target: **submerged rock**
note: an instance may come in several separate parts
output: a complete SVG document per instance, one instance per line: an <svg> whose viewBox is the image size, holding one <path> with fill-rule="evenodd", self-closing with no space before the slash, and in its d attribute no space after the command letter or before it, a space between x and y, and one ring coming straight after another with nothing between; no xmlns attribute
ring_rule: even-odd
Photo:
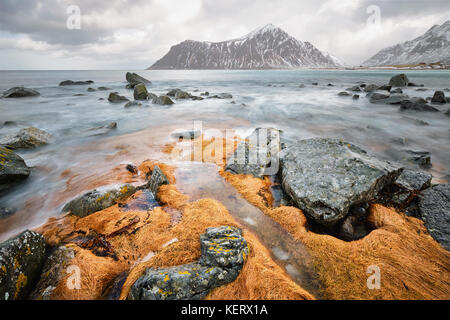
<svg viewBox="0 0 450 320"><path fill-rule="evenodd" d="M131 101L127 102L124 106L124 108L128 108L142 106L142 103L140 103L136 101Z"/></svg>
<svg viewBox="0 0 450 320"><path fill-rule="evenodd" d="M153 99L152 102L152 103L162 105L171 105L175 103L168 97L169 96L164 95Z"/></svg>
<svg viewBox="0 0 450 320"><path fill-rule="evenodd" d="M443 91L435 91L434 95L431 100L432 103L438 103L445 104L447 102L446 99L445 95Z"/></svg>
<svg viewBox="0 0 450 320"><path fill-rule="evenodd" d="M280 131L273 128L258 128L253 131L251 135L247 137L245 141L239 143L235 152L227 161L226 170L236 174L250 174L258 178L261 178L266 175L273 175L278 172L279 164L278 155L281 147L280 142Z"/></svg>
<svg viewBox="0 0 450 320"><path fill-rule="evenodd" d="M27 230L16 237L0 244L0 300L15 300L26 299L30 291L33 287L40 276L45 257L45 241L43 236L35 232Z"/></svg>
<svg viewBox="0 0 450 320"><path fill-rule="evenodd" d="M146 270L144 274L134 283L128 295L128 299L133 300L198 300L203 298L213 289L231 282L235 280L239 274L247 258L249 250L246 240L242 235L242 231L236 227L222 226L223 227L208 228L204 234L200 236L201 256L198 262L174 267L157 269L151 268Z"/></svg>
<svg viewBox="0 0 450 320"><path fill-rule="evenodd" d="M44 131L33 127L21 129L18 133L11 135L7 135L0 138L0 144L10 149L24 149L35 148L50 143L51 139L51 135Z"/></svg>
<svg viewBox="0 0 450 320"><path fill-rule="evenodd" d="M438 109L420 101L421 102L414 102L410 100L404 100L402 101L401 101L399 110L402 111L418 111L422 112L426 111L431 112L439 112L439 109Z"/></svg>
<svg viewBox="0 0 450 320"><path fill-rule="evenodd" d="M389 85L393 87L404 87L408 86L409 81L407 76L404 74L399 74L392 77L389 82Z"/></svg>
<svg viewBox="0 0 450 320"><path fill-rule="evenodd" d="M442 245L446 250L450 250L450 184L439 184L441 185L436 185L421 192L421 194L418 206L420 211L420 215L432 237Z"/></svg>
<svg viewBox="0 0 450 320"><path fill-rule="evenodd" d="M87 85L92 84L95 82L91 80L84 81L80 81L64 80L66 81L62 81L59 85L60 86L77 85Z"/></svg>
<svg viewBox="0 0 450 320"><path fill-rule="evenodd" d="M9 188L13 184L17 182L25 179L29 176L31 172L30 168L26 165L24 160L19 156L11 150L0 146L0 191Z"/></svg>
<svg viewBox="0 0 450 320"><path fill-rule="evenodd" d="M5 98L16 98L27 97L38 96L41 94L35 90L23 87L14 87L4 92L2 97Z"/></svg>
<svg viewBox="0 0 450 320"><path fill-rule="evenodd" d="M137 191L137 188L128 184L126 184L116 189L112 189L105 191L99 191L95 189L84 194L74 199L68 203L63 207L62 212L68 212L79 217L84 217L89 215L95 212L105 209L114 205L119 201L125 199Z"/></svg>
<svg viewBox="0 0 450 320"><path fill-rule="evenodd" d="M354 145L337 139L315 138L313 139L301 140L281 151L280 155L282 184L284 190L293 200L296 205L315 221L326 226L331 226L344 218L352 206L373 200L380 190L385 186L394 182L400 174L402 169L368 155L365 151Z"/></svg>
<svg viewBox="0 0 450 320"><path fill-rule="evenodd" d="M358 85L351 87L346 89L346 90L356 92L360 92L361 90L360 86Z"/></svg>
<svg viewBox="0 0 450 320"><path fill-rule="evenodd" d="M93 92L97 91L97 90L91 87L90 87L86 90L89 92Z"/></svg>
<svg viewBox="0 0 450 320"><path fill-rule="evenodd" d="M179 100L180 99L187 99L191 98L191 95L187 92L179 90L180 91L177 91L175 95L175 99Z"/></svg>
<svg viewBox="0 0 450 320"><path fill-rule="evenodd" d="M116 92L111 92L109 95L108 100L109 102L114 103L119 103L128 102L129 100L129 99L125 97L120 95Z"/></svg>
<svg viewBox="0 0 450 320"><path fill-rule="evenodd" d="M431 157L430 152L426 151L421 151L407 150L405 151L406 157L402 159L403 162L417 165L420 167L425 168L429 168L432 166L431 163Z"/></svg>
<svg viewBox="0 0 450 320"><path fill-rule="evenodd" d="M389 104L399 104L403 101L409 99L409 96L400 94L394 94L382 99L377 99L380 97L374 98L376 97L372 97L376 95L375 93L371 98L370 102L375 103L382 104L380 103Z"/></svg>
<svg viewBox="0 0 450 320"><path fill-rule="evenodd" d="M377 103L378 101L382 101L390 97L387 95L379 93L372 93L368 95L371 103Z"/></svg>
<svg viewBox="0 0 450 320"><path fill-rule="evenodd" d="M339 92L338 95L339 96L350 96L351 94L345 91L341 91L343 92Z"/></svg>
<svg viewBox="0 0 450 320"><path fill-rule="evenodd" d="M129 84L129 88L133 88L138 84L142 83L143 84L151 84L151 81L138 75L139 74L127 72L126 75L126 80L127 80Z"/></svg>
<svg viewBox="0 0 450 320"><path fill-rule="evenodd" d="M0 219L5 219L13 215L16 211L15 209L7 207L0 207Z"/></svg>
<svg viewBox="0 0 450 320"><path fill-rule="evenodd" d="M107 87L102 86L97 88L99 91L106 91L111 90L111 89Z"/></svg>
<svg viewBox="0 0 450 320"><path fill-rule="evenodd" d="M145 84L141 83L138 84L134 86L134 99L137 100L147 100L148 96L148 92L146 87Z"/></svg>
<svg viewBox="0 0 450 320"><path fill-rule="evenodd" d="M94 136L103 135L108 133L112 130L117 128L117 122L112 122L107 125L89 129L87 132L89 136Z"/></svg>

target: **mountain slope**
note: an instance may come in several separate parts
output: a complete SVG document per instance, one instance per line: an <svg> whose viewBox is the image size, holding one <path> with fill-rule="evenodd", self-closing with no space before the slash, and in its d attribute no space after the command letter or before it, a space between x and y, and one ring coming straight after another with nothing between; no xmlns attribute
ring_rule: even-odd
<svg viewBox="0 0 450 320"><path fill-rule="evenodd" d="M308 42L301 42L290 36L281 29L269 24L252 32L241 38L220 42L204 42L187 40L171 47L170 51L148 69L262 69L316 67L337 67L336 62L331 57L327 56Z"/></svg>
<svg viewBox="0 0 450 320"><path fill-rule="evenodd" d="M409 41L386 48L380 51L362 64L365 66L380 66L389 65L412 64L441 62L450 64L450 20L443 24L434 26L421 36Z"/></svg>

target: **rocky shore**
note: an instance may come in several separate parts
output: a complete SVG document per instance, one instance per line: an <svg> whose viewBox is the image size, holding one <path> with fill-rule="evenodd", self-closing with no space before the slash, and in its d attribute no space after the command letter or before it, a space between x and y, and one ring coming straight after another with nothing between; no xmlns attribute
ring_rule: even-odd
<svg viewBox="0 0 450 320"><path fill-rule="evenodd" d="M386 161L348 140L323 137L293 140L276 128L257 128L249 136L208 140L200 130L173 131L167 135L173 142L159 141L164 153L173 155L179 141L199 143L203 156L200 163L213 163L224 184L230 184L244 199L271 219L297 242L307 248L321 290L314 294L294 280L288 268L280 265L276 259L283 260L283 252L275 254L263 239L257 237L249 222L236 219L227 204L206 197L192 198L179 189L176 172L187 159L153 159L119 164L105 182L99 176L94 186L82 180L77 182L83 192L65 192L61 201L60 214L33 230L27 230L0 245L0 299L116 299L145 300L201 299L447 299L450 294L450 225L450 184L435 184L428 170L433 164L427 151L406 150L400 161ZM339 93L339 99L367 99L372 105L396 105L401 113L436 112L447 118L448 100L443 91L437 89L433 96L426 99L404 95L402 88L422 86L411 82L404 73L391 78L385 85L360 83ZM31 126L0 138L0 192L14 192L13 188L27 179L34 172L16 152L51 145L54 137L45 131ZM184 100L233 99L233 94L203 92L197 96L177 88L160 95L149 92L153 82L134 73L127 73L125 77L133 98L104 88L89 88L87 92L106 91L108 102L130 108L150 103L168 108ZM380 290L368 290L366 269L374 265L382 270L383 284ZM6 91L4 98L35 98L39 93L32 89L17 87ZM106 134L117 127L117 122L87 130L86 135ZM223 158L206 157L218 142L223 146ZM91 86L94 82L66 80L58 86ZM68 181L77 175L67 171ZM10 211L1 207L7 217Z"/></svg>

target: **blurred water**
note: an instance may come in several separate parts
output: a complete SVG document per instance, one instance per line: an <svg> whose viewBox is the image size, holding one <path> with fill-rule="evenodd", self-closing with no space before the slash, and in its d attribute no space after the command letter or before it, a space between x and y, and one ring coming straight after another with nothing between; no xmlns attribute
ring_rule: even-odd
<svg viewBox="0 0 450 320"><path fill-rule="evenodd" d="M54 136L53 144L38 149L18 152L29 166L35 166L32 176L28 181L0 199L0 206L12 206L23 212L26 203L38 196L47 199L26 215L0 221L0 241L21 230L41 224L49 217L58 214L58 210L47 204L52 194L64 188L66 180L60 176L64 170L72 168L89 171L92 176L111 168L103 160L115 154L117 150L104 147L110 141L141 130L154 130L154 138L162 134L158 128L166 126L176 127L192 125L193 121L203 121L205 127L220 122L241 133L257 126L272 126L283 130L287 138L298 139L319 136L343 138L384 159L396 160L401 157L401 150L425 150L431 152L433 165L431 171L435 177L435 183L448 180L450 152L450 118L440 113L399 113L398 106L370 104L362 92L360 100L354 100L349 97L338 97L337 93L361 80L366 83L386 84L391 76L400 72L391 70L363 71L292 70L278 71L273 70L257 71L162 71L136 71L153 82L147 87L151 93L162 94L173 88L180 88L196 95L208 90L211 94L230 92L234 98L229 100L207 99L200 101L178 101L170 107L146 103L141 107L124 109L123 104L111 104L106 100L110 91L116 91L132 100L133 91L125 89L125 71L0 71L0 92L14 86L21 85L37 89L42 95L38 97L15 99L0 99L0 135L15 132L24 127L32 126L45 130ZM450 88L450 75L448 71L427 70L423 71L406 71L410 81L424 85L430 90L421 92L412 87L403 90L406 95L421 97L432 96L435 89ZM89 136L88 129L105 125L113 121L118 122L118 128L105 135ZM58 87L59 81L68 80L95 80L93 85ZM154 158L154 152L148 141L143 139L133 144ZM87 92L88 87L97 88L104 85L112 90L106 91ZM424 126L414 123L415 118L425 121L430 125ZM16 121L16 126L1 126L5 121ZM449 108L449 104L437 107L444 111Z"/></svg>

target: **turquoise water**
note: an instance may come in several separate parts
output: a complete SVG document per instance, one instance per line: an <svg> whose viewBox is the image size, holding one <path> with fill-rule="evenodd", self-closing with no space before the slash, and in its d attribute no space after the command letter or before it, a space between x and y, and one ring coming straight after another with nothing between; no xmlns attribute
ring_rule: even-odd
<svg viewBox="0 0 450 320"><path fill-rule="evenodd" d="M440 113L400 113L397 106L370 104L362 92L360 100L338 97L337 93L361 81L367 83L386 84L391 76L400 72L391 70L363 71L292 70L288 71L151 71L136 71L153 82L148 90L159 95L177 87L197 95L206 90L212 94L226 92L233 94L233 99L206 99L202 101L178 101L172 106L159 106L146 103L141 107L124 109L122 104L111 104L106 100L109 91L86 92L87 87L107 86L132 100L133 91L125 89L125 71L0 71L0 92L14 86L21 85L39 90L41 96L33 98L11 99L0 99L0 135L16 132L21 128L33 126L45 130L53 135L54 140L51 145L34 150L18 152L30 166L35 167L32 176L27 182L0 198L0 206L12 206L18 209L18 214L0 222L0 241L19 231L42 224L50 217L58 214L59 210L50 204L54 193L63 189L67 180L60 176L63 171L75 167L82 167L91 175L102 174L114 164L114 159L106 162L105 157L114 154L114 149L108 149L108 143L125 135L145 129L155 128L155 141L168 135L157 128L166 126L177 127L192 126L193 121L202 121L204 127L213 127L220 123L222 128L235 129L244 134L259 126L269 126L282 129L288 139L300 139L318 136L343 138L360 146L382 159L397 160L401 158L402 150L430 151L433 165L431 169L437 183L447 181L450 173L450 118ZM432 96L436 89L450 88L450 71L405 71L411 82L423 84L428 91L418 91L412 87L404 89L404 94L420 97ZM160 156L149 141L134 141L133 148L148 153L148 158L156 158ZM118 128L105 135L90 136L89 129L105 125L113 121L118 122ZM68 80L94 80L94 85L59 87L59 81ZM37 196L45 199L29 208L27 204ZM16 121L16 126L3 126L4 121ZM428 122L427 126L417 125L416 119ZM448 105L436 106L443 111L449 109ZM117 158L118 164L125 159Z"/></svg>

